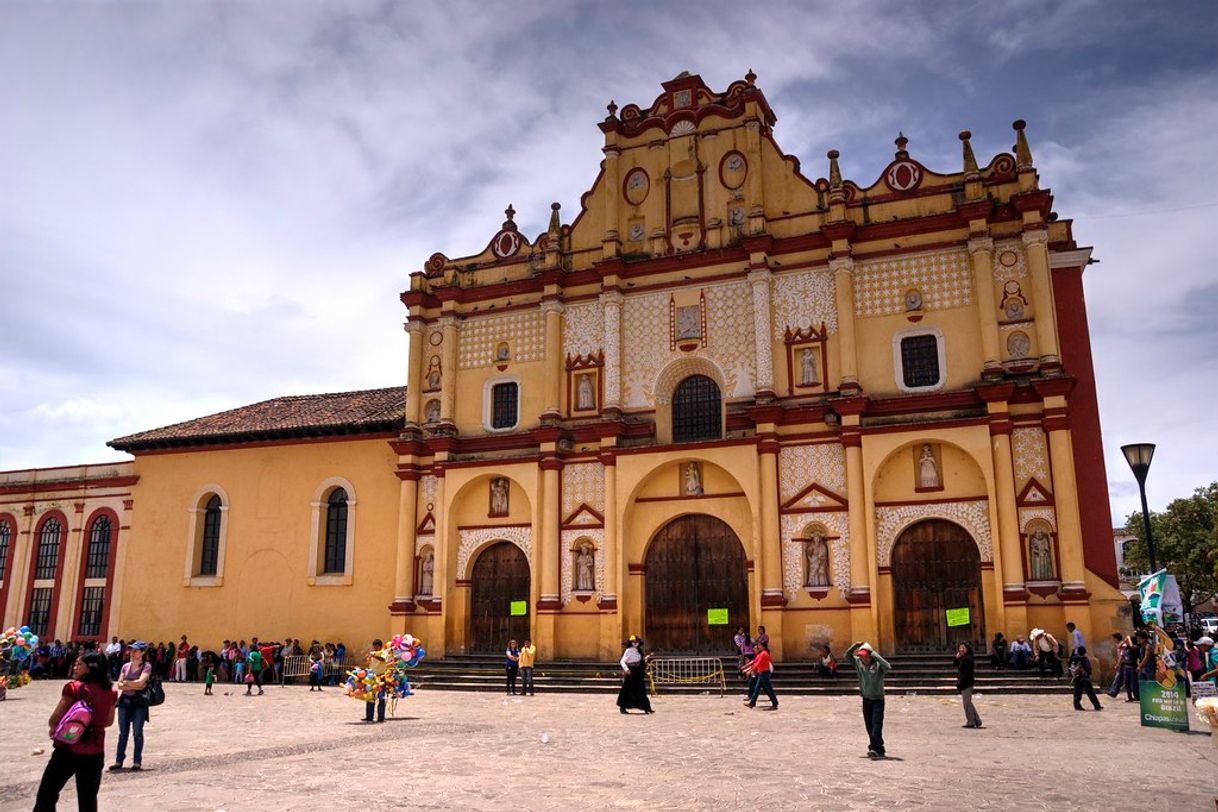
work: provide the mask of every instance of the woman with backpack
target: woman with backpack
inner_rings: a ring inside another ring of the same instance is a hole
[[[122,770],[129,735],[134,727],[134,750],[132,770],[140,770],[144,741],[143,728],[148,719],[149,709],[142,693],[152,675],[152,666],[145,661],[146,643],[134,642],[130,648],[130,660],[122,667],[116,687],[121,691],[118,701],[118,719],[120,729],[115,762],[109,767],[110,771]]]
[[[104,762],[105,729],[114,722],[116,697],[112,687],[108,663],[104,655],[94,650],[83,654],[74,661],[70,673],[72,679],[64,685],[60,701],[48,721],[54,749],[42,776],[35,803],[34,811],[55,810],[60,793],[69,779],[75,776],[79,810],[83,812],[95,811]]]

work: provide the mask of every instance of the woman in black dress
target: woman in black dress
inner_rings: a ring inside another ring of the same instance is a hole
[[[621,688],[618,695],[617,704],[621,713],[626,714],[630,708],[641,709],[647,714],[653,713],[649,700],[646,681],[646,669],[650,655],[644,655],[644,642],[632,635],[627,644],[620,662],[623,675]]]

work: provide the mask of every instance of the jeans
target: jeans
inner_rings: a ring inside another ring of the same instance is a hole
[[[85,755],[74,753],[69,747],[55,747],[45,769],[38,789],[34,808],[35,812],[55,810],[61,791],[71,777],[75,776],[78,802],[78,809],[82,812],[94,812],[98,809],[97,796],[101,781],[104,762],[104,753]]]
[[[885,698],[873,699],[863,697],[862,702],[864,722],[869,738],[869,750],[877,753],[881,756],[885,754],[885,750],[882,735],[885,704]]]
[[[1020,650],[1012,652],[1012,664],[1014,669],[1023,669],[1027,667],[1028,663],[1028,656],[1027,652]]]
[[[972,688],[961,689],[962,704],[966,718],[966,722],[969,726],[976,727],[981,727],[982,723],[973,703],[972,697],[974,689]]]
[[[772,671],[765,671],[756,673],[748,698],[750,707],[754,706],[760,693],[764,691],[766,695],[770,700],[773,707],[778,708],[778,701],[772,687]]]
[[[128,698],[121,698],[117,706],[119,729],[119,735],[115,763],[120,765],[124,762],[129,733],[134,729],[134,743],[133,764],[140,765],[142,760],[142,752],[144,741],[143,728],[148,716],[148,707],[132,705]]]
[[[377,722],[383,722],[385,717],[386,698],[381,697],[374,702],[369,700],[365,704],[365,721],[369,722],[373,721],[374,707],[375,709]]]
[[[520,667],[521,683],[521,694],[534,695],[533,667]]]

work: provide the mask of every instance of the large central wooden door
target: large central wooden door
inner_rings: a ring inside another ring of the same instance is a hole
[[[954,523],[941,520],[926,520],[910,526],[897,539],[892,553],[895,641],[898,652],[952,652],[960,642],[967,642],[984,651],[984,624],[979,553],[976,543],[966,531]],[[947,610],[968,608],[970,622],[966,625],[948,627]]]
[[[663,654],[684,653],[729,654],[733,652],[733,637],[736,626],[749,624],[747,579],[744,549],[734,531],[723,520],[707,515],[690,515],[673,520],[658,533],[649,547],[645,561],[645,637],[649,650]],[[708,625],[709,609],[727,609],[726,625]]]
[[[485,548],[475,561],[472,573],[469,642],[469,652],[502,652],[512,638],[520,642],[530,635],[530,575],[528,561],[518,547],[510,542],[502,541]],[[512,615],[512,603],[523,604],[524,614]]]

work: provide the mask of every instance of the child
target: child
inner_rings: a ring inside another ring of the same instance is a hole
[[[205,681],[205,688],[204,695],[213,695],[213,685],[215,678],[215,667],[214,662],[210,656],[207,657],[204,683]]]

